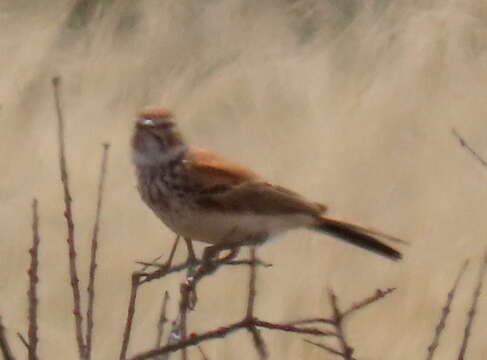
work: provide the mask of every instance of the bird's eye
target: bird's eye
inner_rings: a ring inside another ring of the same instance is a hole
[[[144,118],[142,122],[144,124],[142,125],[149,126],[154,126],[154,123],[152,119],[148,118]]]

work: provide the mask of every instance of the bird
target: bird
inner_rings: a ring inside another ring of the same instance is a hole
[[[152,107],[142,111],[136,118],[131,141],[133,163],[135,167],[138,191],[143,201],[168,228],[185,239],[190,252],[194,255],[191,244],[192,240],[207,243],[209,248],[222,250],[246,246],[257,246],[290,230],[300,228],[307,228],[330,236],[395,261],[402,259],[402,253],[385,243],[391,241],[402,242],[398,238],[364,226],[326,216],[327,207],[321,203],[310,201],[303,196],[286,188],[269,182],[250,169],[205,149],[188,145],[179,131],[171,111],[161,107]]]

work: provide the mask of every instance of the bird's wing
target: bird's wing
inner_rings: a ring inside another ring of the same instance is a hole
[[[272,214],[308,214],[316,217],[327,209],[324,205],[310,202],[300,195],[282,187],[270,184],[264,181],[256,174],[250,170],[203,149],[194,148],[189,151],[187,158],[187,165],[192,179],[197,179],[201,190],[198,196],[199,203],[217,211],[246,212],[265,215]]]
[[[198,148],[190,148],[187,156],[185,160],[186,169],[193,179],[198,179],[199,185],[205,188],[211,188],[215,186],[230,185],[235,185],[247,181],[259,179],[259,176],[250,170],[240,165],[226,159],[206,150]]]
[[[205,205],[216,210],[244,213],[251,213],[259,215],[272,215],[299,214],[317,216],[325,211],[326,206],[308,201],[300,195],[284,188],[260,181],[248,181],[235,186],[231,186],[214,193],[203,194],[200,197],[200,202]]]

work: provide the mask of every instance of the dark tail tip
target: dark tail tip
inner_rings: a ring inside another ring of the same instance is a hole
[[[321,231],[336,237],[351,244],[380,255],[392,260],[397,261],[402,259],[402,254],[395,249],[385,244],[374,237],[373,236],[352,228],[345,223],[335,220],[324,218],[322,223],[317,226],[317,229]]]

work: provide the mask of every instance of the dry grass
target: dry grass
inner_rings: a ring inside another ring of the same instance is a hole
[[[398,287],[394,297],[357,315],[350,335],[356,358],[395,359],[424,358],[447,292],[465,258],[478,265],[486,245],[487,177],[485,170],[459,147],[450,130],[453,126],[479,154],[486,154],[487,6],[478,1],[441,1],[375,2],[376,6],[339,6],[333,1],[271,1],[217,0],[202,6],[200,1],[109,1],[84,27],[68,22],[74,2],[53,0],[48,5],[12,0],[0,4],[1,29],[0,36],[0,123],[2,138],[0,145],[0,224],[3,232],[0,244],[0,308],[3,324],[12,332],[26,329],[28,250],[31,244],[29,203],[34,195],[39,199],[42,228],[39,274],[39,358],[76,358],[71,315],[62,197],[58,182],[56,128],[50,77],[62,74],[72,189],[76,195],[72,210],[79,221],[77,231],[79,260],[88,263],[99,168],[100,144],[105,140],[112,144],[98,256],[97,310],[93,351],[102,359],[117,357],[135,260],[149,260],[162,252],[169,253],[173,237],[138,199],[128,148],[131,122],[137,109],[150,103],[172,107],[189,142],[212,148],[256,169],[271,181],[281,183],[329,205],[332,214],[376,227],[412,242],[401,264],[394,264],[310,232],[294,232],[261,248],[258,255],[275,265],[259,277],[257,311],[271,321],[283,322],[327,312],[326,289],[331,285],[347,304],[367,296],[374,287]],[[235,268],[218,274],[204,285],[198,309],[189,319],[189,327],[197,332],[237,320],[246,300],[244,269]],[[460,286],[436,358],[442,359],[458,353],[476,278],[469,272]],[[149,285],[141,294],[132,343],[136,349],[152,348],[161,302],[161,287]],[[295,358],[322,359],[329,355],[295,337],[266,332],[265,337],[272,359]],[[245,334],[205,344],[204,350],[209,359],[233,359],[239,345],[238,359],[257,356]],[[480,296],[473,332],[487,325],[485,294]],[[487,352],[481,337],[471,337],[467,356],[478,357]],[[180,278],[168,278],[165,288],[176,295]],[[88,267],[80,268],[81,288],[87,287]],[[168,304],[168,315],[177,313],[177,301]],[[12,341],[14,353],[25,351],[20,342]],[[191,348],[188,355],[199,357],[198,348]]]

